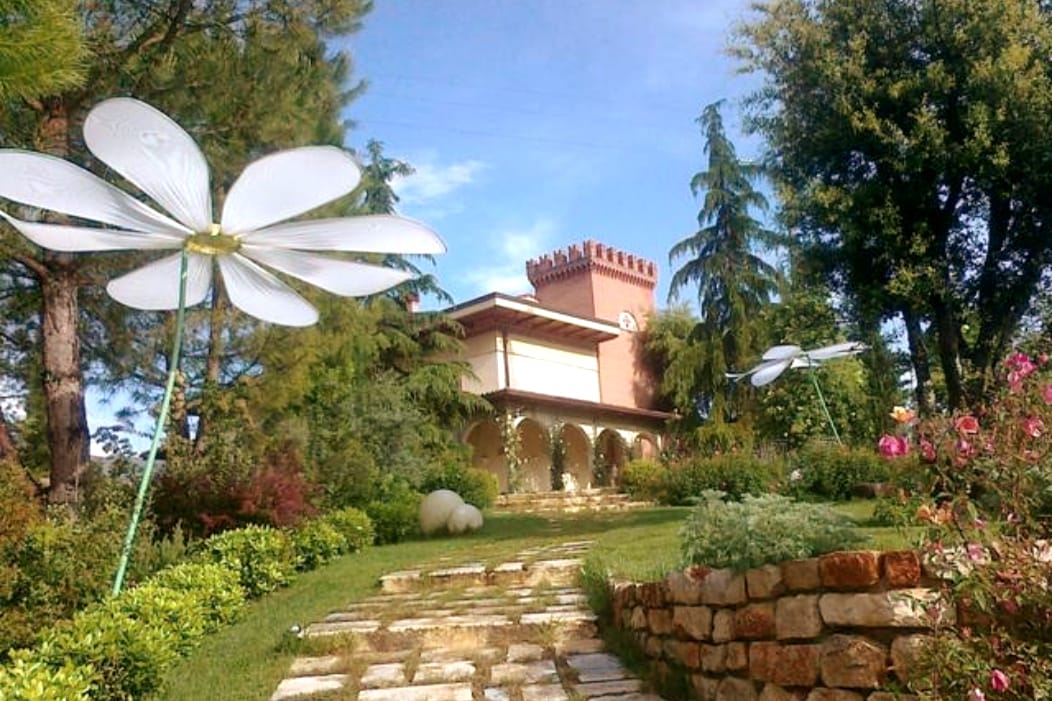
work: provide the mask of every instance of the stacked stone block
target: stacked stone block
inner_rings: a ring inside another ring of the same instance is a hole
[[[918,647],[923,645],[936,617],[951,623],[953,616],[923,574],[919,554],[911,551],[887,552],[858,551],[834,553],[820,557],[765,566],[742,573],[696,567],[672,574],[658,582],[617,584],[614,593],[614,623],[633,634],[659,678],[675,669],[686,670],[698,699],[717,701],[882,701],[911,698],[901,693],[909,679]]]

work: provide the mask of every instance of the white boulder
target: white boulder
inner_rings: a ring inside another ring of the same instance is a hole
[[[454,511],[459,507],[464,505],[463,499],[456,493],[450,490],[443,489],[430,492],[421,502],[419,514],[419,521],[422,532],[426,535],[430,535],[445,527]]]
[[[481,511],[475,506],[468,504],[463,504],[455,509],[450,516],[446,525],[451,534],[459,534],[467,532],[479,530],[483,524],[483,517]]]

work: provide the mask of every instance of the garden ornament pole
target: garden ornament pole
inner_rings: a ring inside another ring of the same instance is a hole
[[[123,586],[169,410],[179,362],[186,307],[205,302],[214,289],[213,275],[223,276],[225,294],[234,307],[265,322],[300,327],[317,323],[318,310],[274,274],[272,270],[344,297],[378,294],[413,277],[403,270],[317,253],[412,254],[433,255],[447,250],[439,236],[425,225],[394,215],[372,215],[296,221],[296,217],[351,193],[360,181],[361,170],[349,152],[333,146],[306,146],[273,153],[250,163],[228,190],[218,221],[213,214],[209,169],[200,149],[189,134],[165,114],[132,98],[114,98],[99,103],[88,113],[84,125],[84,142],[95,157],[152,198],[166,213],[159,211],[76,165],[57,157],[15,149],[0,149],[0,199],[108,225],[101,227],[60,225],[20,220],[0,210],[0,217],[39,247],[69,253],[122,250],[178,250],[107,283],[106,292],[121,304],[147,311],[176,310],[176,326],[165,392],[122,549],[112,590],[117,595]]]
[[[166,424],[179,366],[185,311],[188,251],[184,247],[180,259],[180,280],[178,305],[173,343],[169,360],[169,369],[166,386],[145,466],[140,481],[128,529],[123,544],[112,588],[112,594],[117,595],[122,589],[138,525],[149,488],[163,428]]]
[[[806,351],[795,345],[779,345],[771,347],[762,355],[760,363],[748,371],[740,373],[726,373],[727,378],[735,380],[748,376],[752,385],[758,387],[771,383],[790,368],[808,368],[809,374],[824,415],[838,444],[843,445],[832,418],[818,382],[815,367],[824,361],[853,356],[867,349],[866,345],[856,342],[844,342]]]

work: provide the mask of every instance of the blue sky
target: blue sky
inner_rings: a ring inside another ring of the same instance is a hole
[[[740,137],[738,100],[758,85],[756,77],[739,75],[725,48],[734,23],[746,16],[748,0],[380,0],[358,34],[337,44],[351,52],[357,77],[368,80],[368,90],[348,107],[346,116],[357,124],[348,134],[348,144],[360,149],[370,138],[383,141],[388,155],[408,160],[418,172],[400,183],[401,213],[427,222],[441,234],[450,248],[434,269],[444,287],[458,302],[495,290],[513,294],[530,291],[523,271],[526,259],[589,237],[655,260],[661,266],[657,302],[664,305],[669,277],[668,249],[695,229],[698,205],[689,191],[690,176],[704,168],[701,135],[694,121],[704,105],[725,97],[725,121],[743,159],[758,156],[759,141]]]
[[[404,159],[416,167],[416,174],[397,184],[402,214],[424,221],[441,234],[449,247],[434,269],[443,287],[459,302],[493,291],[515,294],[529,291],[525,260],[590,237],[656,261],[660,268],[657,303],[664,306],[669,282],[668,249],[696,229],[697,204],[688,188],[692,175],[705,167],[702,138],[694,120],[706,104],[726,98],[724,119],[741,158],[758,157],[759,141],[740,136],[738,100],[759,85],[757,78],[739,75],[725,50],[733,25],[745,16],[749,0],[380,0],[358,34],[332,43],[351,52],[355,77],[368,80],[368,90],[350,105],[345,116],[357,124],[347,135],[347,145],[361,149],[370,138],[383,141],[387,155]],[[127,402],[120,394],[105,404],[97,391],[88,391],[91,430],[112,422],[112,411]],[[140,431],[153,428],[145,416],[136,423]]]

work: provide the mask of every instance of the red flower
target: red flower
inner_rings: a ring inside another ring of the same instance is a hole
[[[966,434],[974,434],[978,432],[980,427],[977,419],[971,415],[964,415],[959,417],[955,420],[954,427],[959,433]]]
[[[1042,390],[1042,395],[1044,400],[1046,404],[1052,404],[1052,384],[1046,384]]]
[[[990,685],[995,691],[1002,692],[1007,690],[1009,686],[1009,680],[1006,674],[999,669],[995,669],[991,672]]]
[[[908,443],[904,437],[885,434],[878,440],[878,449],[881,455],[888,457],[896,457],[908,454]]]

